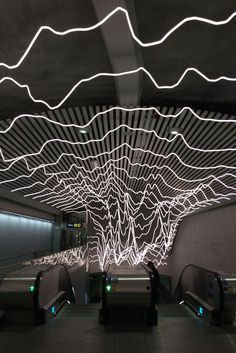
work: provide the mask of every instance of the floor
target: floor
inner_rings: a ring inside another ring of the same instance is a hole
[[[116,323],[105,328],[98,324],[98,305],[94,304],[80,306],[71,304],[64,308],[55,319],[51,320],[47,325],[35,327],[29,326],[13,326],[0,328],[0,352],[9,353],[42,353],[61,352],[78,353],[152,353],[156,352],[161,353],[175,353],[179,352],[198,353],[212,352],[217,353],[228,352],[236,352],[236,328],[232,327],[228,328],[222,328],[210,326],[194,316],[189,310],[182,305],[168,304],[159,304],[159,321],[158,326],[152,328],[145,326],[141,323]]]

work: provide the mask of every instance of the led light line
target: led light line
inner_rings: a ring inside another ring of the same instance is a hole
[[[125,143],[124,143],[119,146],[113,149],[112,151],[108,152],[103,152],[96,156],[88,156],[84,158],[78,158],[81,160],[86,160],[92,158],[96,158],[103,155],[112,153],[116,150],[124,146],[128,146],[131,150],[149,153],[157,157],[161,157],[165,159],[166,159],[173,155],[174,156],[179,160],[181,164],[192,169],[205,170],[222,168],[231,169],[236,169],[234,166],[220,165],[208,167],[202,167],[192,166],[187,164],[183,162],[179,156],[176,153],[172,152],[170,153],[166,156],[161,155],[149,150],[147,150],[140,148],[132,148],[129,144]],[[55,142],[67,143],[70,145],[82,145],[87,144],[91,142],[100,142],[104,140],[105,138],[110,132],[108,132],[102,139],[98,140],[91,140],[83,143],[81,142],[72,142],[68,140],[56,139],[52,139],[45,142],[42,146],[38,152],[28,154],[13,158],[7,159],[6,160],[0,147],[0,155],[2,158],[4,162],[12,162],[10,166],[9,166],[5,169],[1,169],[0,171],[4,171],[8,169],[15,163],[18,161],[27,157],[37,156],[40,155],[44,148],[44,147],[50,143]],[[209,151],[204,152],[204,150],[202,150],[198,149],[198,152],[208,153]],[[65,155],[65,153],[63,153],[59,156]],[[193,149],[192,146],[191,149]],[[220,151],[215,151],[218,152]]]
[[[131,177],[128,173],[124,168],[117,168],[113,166],[116,169],[123,170],[126,174],[129,179],[142,180],[146,182],[152,177],[154,180],[160,177],[164,184],[168,187],[176,191],[182,191],[180,192],[189,191],[192,189],[185,189],[175,188],[168,184],[162,176],[162,175],[158,174],[154,176],[153,174],[150,174],[148,178],[140,177]],[[69,180],[74,181],[78,179],[80,175],[82,180],[84,180],[88,179],[90,182],[95,183],[101,175],[101,173],[97,178],[93,180],[86,176],[84,176],[79,172],[75,178],[61,179],[60,181],[60,185],[61,183]],[[94,186],[94,190],[100,190],[102,184],[103,184],[108,182],[111,175],[112,175],[118,179],[123,184],[123,180],[116,176],[116,174],[112,171],[109,175],[106,180],[100,183],[95,188]],[[55,192],[55,195],[50,198],[58,197],[62,192],[66,192],[67,196],[70,191],[66,190],[69,188],[71,191],[71,186],[76,185],[77,185],[77,183],[75,184],[69,184],[65,185],[65,189],[59,192]],[[223,177],[232,176],[230,177],[236,178],[236,176],[232,174],[227,173],[219,177],[211,176],[214,182],[215,181],[219,181],[222,185],[227,186],[221,181],[219,180],[223,178]],[[35,185],[35,182],[32,186],[28,186],[12,190],[16,191],[31,187]],[[133,190],[131,191],[137,194],[142,193],[141,191],[135,191]],[[109,172],[109,167],[104,175],[101,176],[105,176]],[[210,179],[210,175],[208,177],[204,179]],[[45,185],[47,181],[44,183],[39,183]],[[43,198],[43,195],[38,196]],[[52,175],[51,177],[48,179],[51,179]],[[11,182],[12,180],[8,181]]]
[[[128,129],[132,131],[145,133],[150,134],[154,134],[156,138],[162,141],[166,141],[168,143],[174,142],[179,136],[187,147],[191,150],[199,152],[209,153],[220,152],[225,152],[236,151],[236,148],[232,148],[210,149],[202,149],[194,147],[188,144],[188,143],[182,133],[177,133],[176,135],[171,138],[162,137],[158,135],[154,129],[149,130],[147,129],[135,127],[135,128],[123,123],[124,124],[120,124],[114,128],[107,131],[103,137],[99,139],[91,139],[87,141],[81,142],[73,142],[69,140],[59,139],[50,139],[45,142],[44,142],[39,151],[35,153],[29,155],[37,155],[41,153],[46,145],[53,142],[57,142],[68,143],[74,145],[85,145],[96,142],[101,142],[105,140],[107,136],[108,136],[112,133],[115,132],[120,129],[124,128]],[[15,159],[9,159],[11,160],[7,160],[8,163],[13,160]],[[23,155],[22,158],[29,156],[27,155]]]
[[[9,69],[15,69],[20,66],[30,51],[39,36],[41,32],[46,30],[51,32],[56,35],[60,36],[64,36],[70,34],[70,33],[90,31],[96,29],[102,25],[118,12],[121,12],[125,14],[130,31],[133,38],[139,45],[143,47],[147,47],[159,45],[163,43],[166,39],[180,27],[184,24],[188,22],[195,21],[206,23],[211,25],[218,26],[226,24],[232,20],[236,16],[236,12],[233,12],[229,17],[224,20],[218,21],[211,20],[206,18],[195,16],[188,17],[184,19],[178,23],[173,27],[159,40],[151,42],[144,43],[135,35],[130,19],[129,15],[127,10],[121,7],[118,7],[113,10],[99,22],[92,26],[79,28],[73,28],[63,31],[58,31],[49,26],[41,26],[36,33],[31,41],[29,45],[20,59],[15,65],[9,65],[5,63],[0,63],[0,65]]]
[[[146,74],[152,82],[154,86],[158,89],[172,89],[178,86],[189,72],[194,72],[208,82],[215,83],[224,80],[232,82],[236,82],[236,78],[234,77],[221,76],[216,78],[210,78],[204,74],[196,68],[192,67],[188,67],[180,77],[178,81],[171,85],[159,85],[154,78],[151,73],[142,66],[141,66],[136,69],[125,71],[117,73],[111,73],[105,72],[96,74],[78,81],[58,104],[54,106],[52,106],[44,100],[34,98],[31,92],[29,85],[20,83],[13,78],[8,76],[6,76],[0,80],[0,84],[6,81],[10,81],[19,87],[26,89],[29,96],[33,102],[43,104],[49,108],[49,109],[53,110],[57,109],[63,105],[63,104],[78,87],[83,83],[88,82],[100,77],[121,77],[142,72]]]
[[[97,113],[91,118],[89,122],[83,125],[75,124],[64,124],[60,122],[51,119],[45,116],[41,115],[21,114],[15,117],[7,128],[3,130],[0,130],[0,134],[4,134],[11,130],[17,121],[25,117],[29,118],[38,119],[42,119],[48,121],[48,122],[62,127],[69,128],[71,127],[80,129],[84,129],[90,126],[95,119],[110,112],[115,111],[133,112],[140,111],[155,111],[157,115],[161,117],[168,118],[177,118],[186,110],[190,112],[199,120],[203,121],[207,121],[223,123],[236,123],[236,119],[225,119],[207,118],[203,118],[199,115],[190,107],[186,106],[180,109],[179,113],[173,114],[164,114],[159,110],[155,107],[148,107],[144,108],[140,107],[132,108],[127,108],[116,106],[102,111]]]
[[[179,180],[187,183],[191,183],[202,182],[210,178],[217,178],[217,176],[213,175],[214,174],[209,175],[204,178],[192,179],[185,179],[177,175],[174,170],[172,170],[169,166],[165,165],[158,167],[157,165],[149,166],[148,164],[133,163],[130,161],[128,157],[124,156],[117,159],[111,159],[106,162],[103,166],[99,167],[95,167],[94,169],[90,170],[85,169],[83,166],[79,166],[75,164],[72,164],[68,170],[61,171],[57,173],[49,173],[45,171],[45,175],[50,176],[58,175],[63,174],[69,174],[73,167],[74,168],[84,171],[84,175],[82,174],[83,178],[84,177],[88,174],[93,174],[95,170],[96,171],[104,169],[107,165],[111,165],[112,167],[116,169],[115,162],[118,162],[124,159],[126,159],[129,164],[133,167],[138,166],[141,168],[147,168],[150,170],[161,170],[166,169],[171,173],[173,173],[175,177]],[[225,177],[229,176],[235,178],[236,176],[230,173],[226,173],[219,177]],[[26,187],[25,188],[29,188],[35,186],[37,184],[43,184],[39,182],[35,183]],[[153,171],[151,174],[149,172],[150,177],[156,178],[159,174],[154,175]],[[72,179],[70,178],[66,178],[68,179],[63,178],[60,183],[65,181]],[[101,172],[97,175],[100,176]],[[149,179],[145,178],[145,181]],[[47,182],[43,183],[45,185],[46,183]],[[22,191],[24,188],[21,189]]]
[[[26,197],[31,196],[35,196],[32,198],[39,198],[43,197],[48,196],[54,197],[53,194],[54,194],[56,198],[60,196],[62,192],[64,192],[68,193],[68,187],[71,191],[71,189],[70,185],[65,185],[64,183],[64,190],[59,191],[55,192],[54,190],[59,186],[61,186],[62,185],[57,185],[53,188],[52,189],[48,188],[42,190],[38,192],[27,195],[24,196]],[[228,176],[236,178],[235,177],[235,176],[231,174],[226,173],[226,174],[221,175],[218,177],[212,175],[204,179],[210,179],[212,178],[215,182],[219,181],[225,187],[227,187],[227,185],[220,180],[220,179],[228,177]],[[19,188],[14,190],[13,191],[23,190],[22,189],[24,188]],[[45,194],[45,190],[46,191],[49,190],[50,192]],[[201,180],[200,180],[201,182],[203,181]],[[44,193],[43,195],[41,194]]]
[[[198,188],[201,187],[206,188],[208,185],[208,188],[210,184],[213,184],[211,183],[215,181],[213,180],[214,181],[210,181],[208,184],[204,185],[202,185],[198,186],[196,190],[200,189]],[[179,200],[181,199],[179,198],[183,196],[179,195],[178,194],[177,199]],[[99,198],[99,194],[97,197]],[[85,202],[85,198],[84,201],[82,202]],[[112,185],[113,187],[115,186],[113,185]],[[213,189],[212,192],[214,192]],[[119,184],[118,187],[119,189]]]

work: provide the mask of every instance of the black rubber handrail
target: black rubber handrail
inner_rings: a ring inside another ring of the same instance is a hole
[[[214,276],[217,281],[219,289],[220,296],[219,305],[219,311],[222,312],[223,312],[224,304],[224,291],[222,283],[220,277],[219,273],[216,271],[205,268],[194,264],[187,264],[182,271],[176,286],[174,292],[172,296],[172,299],[174,299],[176,295],[177,290],[179,286],[184,273],[186,269],[190,267],[195,268],[199,270],[210,274]]]

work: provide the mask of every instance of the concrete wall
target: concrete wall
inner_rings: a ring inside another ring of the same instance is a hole
[[[183,268],[188,264],[192,263],[204,267],[212,269],[219,270],[231,273],[236,273],[236,204],[232,204],[227,206],[223,206],[215,209],[189,216],[182,220],[179,227],[173,249],[172,253],[168,260],[168,267],[172,274],[172,288],[174,289]]]

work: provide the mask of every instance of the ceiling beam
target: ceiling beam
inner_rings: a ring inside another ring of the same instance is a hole
[[[135,42],[132,37],[124,13],[118,12],[108,21],[100,27],[114,73],[118,73],[124,71],[133,70],[143,65],[141,49]],[[140,101],[142,85],[142,72],[139,73],[115,78],[115,82],[117,94],[118,104],[122,106],[136,106],[140,105]],[[131,0],[127,1],[121,0],[118,5],[116,0],[92,0],[98,21],[102,20],[106,15],[117,7],[117,5],[124,8],[128,11],[135,33],[137,34],[137,24],[133,1]]]

